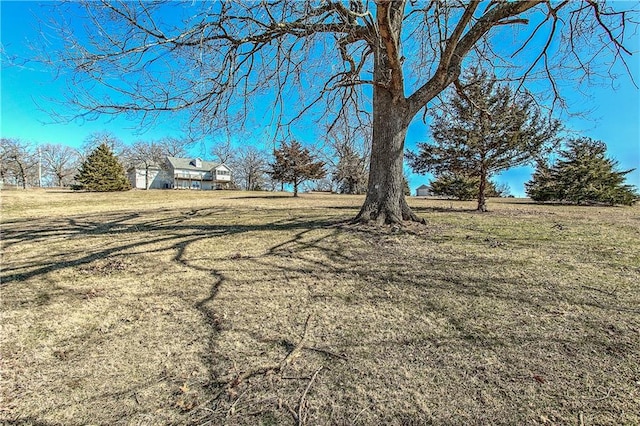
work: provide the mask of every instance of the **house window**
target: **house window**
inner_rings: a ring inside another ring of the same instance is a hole
[[[200,182],[196,181],[193,181],[191,185],[191,189],[200,189]]]

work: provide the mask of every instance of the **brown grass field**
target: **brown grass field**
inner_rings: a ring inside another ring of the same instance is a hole
[[[428,223],[397,228],[349,225],[363,198],[305,193],[297,200],[286,194],[235,192],[145,191],[99,194],[37,190],[2,192],[2,222],[0,423],[12,425],[154,425],[177,424],[212,425],[380,425],[486,425],[491,424],[640,425],[640,207],[539,206],[520,199],[490,200],[487,214],[472,212],[473,203],[411,198],[410,203]]]

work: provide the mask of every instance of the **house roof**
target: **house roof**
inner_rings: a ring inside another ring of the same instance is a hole
[[[195,158],[187,158],[169,157],[168,155],[167,160],[171,165],[174,169],[178,169],[200,171],[209,171],[223,164],[215,162],[201,160],[201,167],[195,167]]]
[[[418,189],[429,189],[429,186],[425,184],[422,185],[417,188]]]

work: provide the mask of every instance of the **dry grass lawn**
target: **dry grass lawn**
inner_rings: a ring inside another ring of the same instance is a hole
[[[2,195],[2,238],[0,423],[33,425],[296,424],[324,425],[377,424],[507,424],[640,425],[640,208],[537,206],[522,200],[491,200],[487,215],[472,212],[473,203],[415,199],[410,202],[429,224],[396,229],[349,225],[363,198],[304,193],[298,200],[282,194],[235,192],[141,191],[113,194],[98,194],[45,191],[3,191]]]

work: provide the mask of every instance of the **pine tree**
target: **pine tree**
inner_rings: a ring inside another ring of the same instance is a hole
[[[410,196],[411,194],[411,193],[408,180],[407,180],[406,176],[403,175],[403,194],[406,196]]]
[[[435,172],[436,175],[447,174],[477,178],[478,183],[477,197],[478,201],[477,210],[486,211],[486,200],[489,178],[497,173],[513,167],[528,163],[555,147],[557,141],[556,135],[560,129],[560,123],[556,120],[546,120],[530,95],[524,94],[515,94],[509,86],[497,84],[497,80],[481,69],[474,68],[465,75],[465,81],[441,106],[442,113],[434,113],[431,128],[433,142],[418,144],[419,153],[407,152],[410,165],[416,173]]]
[[[640,197],[633,186],[624,184],[625,176],[633,170],[617,171],[618,162],[606,157],[606,146],[603,142],[587,138],[579,138],[568,141],[566,148],[560,152],[560,158],[553,165],[540,164],[529,182],[525,184],[527,195],[535,201],[555,201],[582,204],[601,203],[630,205],[637,201]]]
[[[559,190],[557,183],[554,179],[551,167],[546,161],[543,160],[538,162],[537,166],[531,181],[525,183],[525,189],[528,196],[535,201],[543,202],[555,200]]]
[[[459,200],[472,200],[478,197],[479,177],[470,177],[448,173],[443,173],[430,182],[430,188],[433,195],[455,198]],[[509,191],[508,186],[502,185],[498,185],[492,181],[488,181],[486,186],[485,197],[504,197],[508,195]]]
[[[289,144],[283,142],[280,149],[275,150],[274,154],[275,158],[275,162],[270,165],[272,170],[269,173],[273,179],[285,183],[293,184],[294,190],[294,197],[298,197],[298,189],[300,184],[307,180],[324,178],[326,174],[324,167],[325,163],[321,161],[317,161],[305,147],[304,149],[299,142],[294,140]]]
[[[130,190],[130,185],[126,177],[124,169],[115,156],[107,144],[102,143],[90,154],[82,164],[75,178],[78,183],[77,189],[100,192],[119,191]]]

